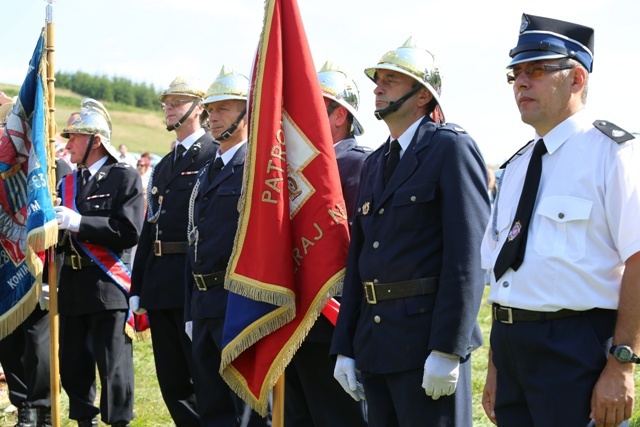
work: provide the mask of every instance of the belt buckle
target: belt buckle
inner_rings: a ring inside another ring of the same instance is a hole
[[[70,258],[71,260],[71,266],[73,270],[81,270],[82,268],[82,266],[81,257],[75,254],[71,254]]]
[[[509,307],[500,307],[496,306],[495,308],[494,306],[494,318],[500,322],[504,324],[513,324],[513,309]],[[505,311],[507,314],[507,319],[503,320],[498,317],[498,310]]]
[[[377,299],[374,286],[374,282],[363,282],[365,294],[366,301],[370,304],[377,304]]]
[[[162,256],[162,242],[159,240],[155,240],[153,244],[153,248],[155,256]]]
[[[194,280],[197,288],[201,291],[207,291],[208,289],[206,285],[206,282],[203,276],[204,275],[197,274],[193,274]]]

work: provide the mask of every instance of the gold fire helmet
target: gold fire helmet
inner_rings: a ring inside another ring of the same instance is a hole
[[[199,80],[193,79],[188,79],[182,76],[178,76],[170,83],[169,87],[160,93],[159,100],[162,102],[166,96],[173,95],[181,95],[203,99],[205,92]]]
[[[233,69],[225,65],[223,65],[219,74],[217,77],[207,90],[203,104],[204,105],[225,100],[242,100],[246,101],[248,95],[249,81],[247,77],[239,73]]]
[[[67,138],[73,133],[91,135],[100,135],[102,144],[111,156],[117,160],[119,153],[110,143],[112,132],[111,118],[105,107],[97,100],[90,98],[84,98],[81,103],[81,110],[79,115],[65,128],[61,134],[62,137]]]
[[[378,69],[384,69],[398,72],[406,75],[414,79],[424,86],[432,93],[442,111],[441,103],[439,98],[441,91],[441,77],[438,69],[435,65],[434,55],[427,50],[419,46],[415,38],[411,36],[405,42],[402,46],[383,55],[376,66],[365,69],[365,73],[375,84],[375,74]]]
[[[358,88],[355,82],[347,73],[347,72],[331,61],[326,61],[318,73],[318,77],[323,96],[337,102],[342,106],[346,108],[353,118],[353,131],[356,136],[364,134],[364,129],[357,117],[357,113],[360,101]]]

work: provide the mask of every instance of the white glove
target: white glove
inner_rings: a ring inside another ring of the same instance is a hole
[[[140,297],[138,296],[131,296],[129,299],[129,306],[132,312],[139,315],[146,313],[146,309],[140,307]]]
[[[78,213],[64,206],[55,206],[54,210],[56,214],[56,218],[59,228],[64,230],[67,229],[74,232],[78,232],[82,216]]]
[[[431,396],[435,401],[442,396],[447,396],[452,395],[455,391],[459,375],[459,366],[460,362],[458,356],[448,354],[436,351],[432,351],[425,361],[422,387],[426,390],[426,395]]]
[[[355,360],[351,358],[338,354],[334,371],[334,377],[340,384],[345,391],[356,401],[365,400],[364,390],[361,384],[358,383],[356,379],[355,364]]]
[[[49,285],[46,283],[42,283],[41,286],[41,293],[39,299],[39,305],[41,310],[49,310]]]
[[[187,321],[185,324],[185,332],[191,341],[192,341],[192,330],[193,328],[192,321]]]

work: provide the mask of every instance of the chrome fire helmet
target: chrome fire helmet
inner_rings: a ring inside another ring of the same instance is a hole
[[[84,98],[81,103],[81,110],[79,115],[65,128],[61,134],[62,137],[67,138],[73,133],[91,135],[100,135],[102,144],[110,156],[117,160],[119,153],[110,143],[112,132],[111,118],[107,110],[99,101],[89,98]],[[86,161],[89,149],[89,146],[83,162]]]
[[[401,73],[410,77],[429,90],[437,102],[436,115],[444,121],[444,114],[442,110],[440,99],[441,87],[442,83],[439,71],[435,66],[434,54],[425,49],[418,46],[418,42],[413,37],[409,37],[402,46],[394,50],[385,53],[375,66],[365,69],[365,74],[375,83],[377,70],[382,69],[389,70]],[[417,91],[418,85],[416,89],[411,91],[384,109],[376,111],[376,118],[381,119],[395,111],[409,98]]]
[[[364,134],[364,129],[357,117],[360,100],[358,88],[355,82],[346,72],[337,65],[330,61],[326,61],[318,73],[318,77],[323,96],[336,102],[347,109],[353,118],[353,132],[356,136]]]
[[[214,81],[209,87],[204,97],[203,105],[224,100],[247,100],[249,84],[248,78],[225,65],[224,64],[219,74]]]

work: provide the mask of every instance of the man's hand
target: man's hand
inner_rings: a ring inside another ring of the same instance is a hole
[[[334,377],[340,384],[345,391],[356,401],[365,400],[364,390],[361,385],[357,383],[355,369],[355,360],[351,358],[338,354],[334,371]]]
[[[634,397],[634,364],[630,363],[620,363],[615,358],[610,357],[593,390],[591,401],[591,409],[590,418],[595,420],[595,427],[616,427],[625,420],[630,419],[633,411]]]
[[[140,297],[138,296],[131,296],[129,299],[129,306],[132,312],[139,315],[146,313],[146,309],[140,307]]]
[[[436,400],[443,396],[447,396],[452,395],[455,391],[459,374],[459,357],[457,356],[436,351],[432,351],[425,362],[424,369],[424,373],[422,386],[425,390],[426,394]]]
[[[49,310],[49,285],[46,283],[42,283],[41,286],[41,291],[39,299],[39,305],[41,310]]]
[[[497,420],[495,416],[495,401],[497,385],[497,371],[492,361],[492,353],[490,349],[489,353],[487,374],[482,397],[482,405],[485,412],[490,421],[497,426]]]
[[[65,230],[69,230],[74,232],[78,232],[82,216],[78,213],[64,206],[55,206],[54,209],[59,229]]]

